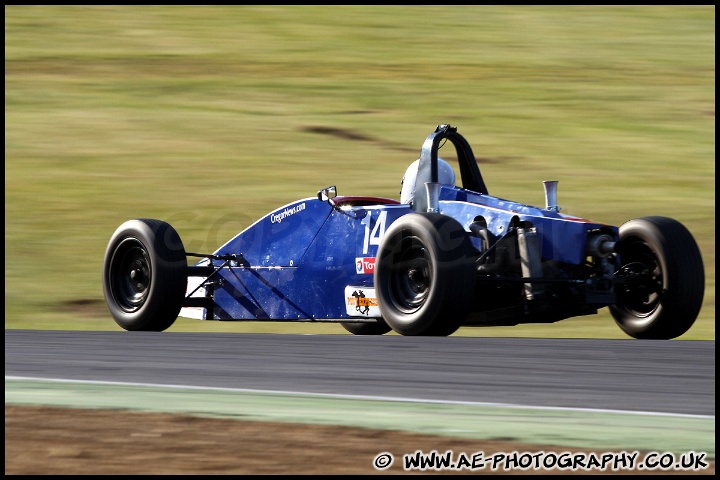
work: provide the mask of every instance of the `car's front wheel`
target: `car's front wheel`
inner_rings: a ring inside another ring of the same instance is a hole
[[[475,274],[473,250],[468,234],[459,222],[451,217],[437,213],[412,213],[401,217],[388,228],[379,248],[374,276],[374,283],[379,307],[386,323],[395,331],[403,335],[421,335],[444,336],[454,333],[464,321],[472,303],[475,284]]]
[[[342,322],[341,324],[345,330],[355,335],[382,335],[391,331],[391,327],[387,325],[388,324],[381,319],[376,322]]]
[[[619,327],[630,336],[641,339],[669,339],[678,337],[688,331],[695,321],[701,308],[704,294],[704,268],[700,251],[690,232],[678,221],[665,217],[651,216],[631,220],[620,226],[617,248],[620,264],[615,276],[621,281],[616,288],[617,302],[608,308]]]
[[[151,219],[134,219],[123,223],[112,235],[105,254],[103,268],[103,287],[106,303],[113,318],[117,324],[126,330],[145,331],[162,331],[170,327],[176,319],[183,304],[187,283],[187,263],[185,251],[179,236],[173,227],[164,221]]]

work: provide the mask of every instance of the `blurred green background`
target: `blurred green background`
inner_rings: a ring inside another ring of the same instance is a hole
[[[544,6],[363,6],[5,6],[5,324],[6,328],[119,330],[104,306],[101,282],[102,258],[112,231],[128,218],[148,217],[166,220],[177,229],[189,251],[210,252],[265,213],[334,183],[342,194],[369,194],[397,198],[404,169],[418,157],[423,140],[441,123],[455,124],[472,145],[491,194],[534,205],[545,205],[541,180],[559,179],[558,202],[566,213],[614,224],[645,215],[665,215],[683,222],[701,246],[706,270],[705,303],[695,326],[680,339],[715,339],[715,6]],[[460,329],[455,335],[626,338],[604,308],[600,314],[546,325]],[[326,333],[348,334],[340,325],[251,322],[217,323],[179,319],[171,330]]]

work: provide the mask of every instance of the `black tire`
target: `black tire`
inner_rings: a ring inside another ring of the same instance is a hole
[[[365,322],[361,323],[343,322],[341,324],[347,331],[355,335],[382,335],[391,331],[391,327],[381,319],[376,322],[370,323]]]
[[[632,337],[640,339],[673,339],[687,332],[696,320],[702,305],[705,285],[703,261],[697,244],[689,231],[678,221],[665,217],[651,216],[631,220],[620,226],[619,241],[616,248],[621,264],[616,276],[627,281],[616,287],[617,301],[609,309],[616,322],[623,331]]]
[[[103,287],[106,303],[115,322],[125,330],[138,331],[163,331],[170,327],[177,318],[183,303],[187,286],[187,262],[184,247],[175,229],[166,222],[152,219],[134,219],[123,223],[112,235],[105,254],[103,269]]]
[[[455,332],[465,320],[471,307],[475,285],[474,251],[468,234],[456,219],[437,213],[411,213],[396,220],[387,230],[379,248],[374,276],[374,282],[379,308],[386,323],[396,332],[403,335],[447,336]]]

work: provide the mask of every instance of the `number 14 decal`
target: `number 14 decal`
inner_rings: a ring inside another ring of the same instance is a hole
[[[386,223],[387,211],[381,211],[378,216],[371,231],[372,215],[372,211],[368,209],[368,215],[360,221],[365,227],[363,250],[363,254],[368,254],[369,246],[372,245],[378,246],[380,243],[385,233],[386,227]]]

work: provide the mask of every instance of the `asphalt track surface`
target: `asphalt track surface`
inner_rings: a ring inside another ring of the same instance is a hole
[[[640,436],[631,447],[676,450],[703,450],[714,456],[715,418],[715,341],[668,341],[500,338],[325,335],[5,330],[6,402],[183,412],[243,418],[331,423],[410,430],[482,438],[522,435],[533,441],[584,439],[594,445],[617,446],[616,434],[628,441]]]

